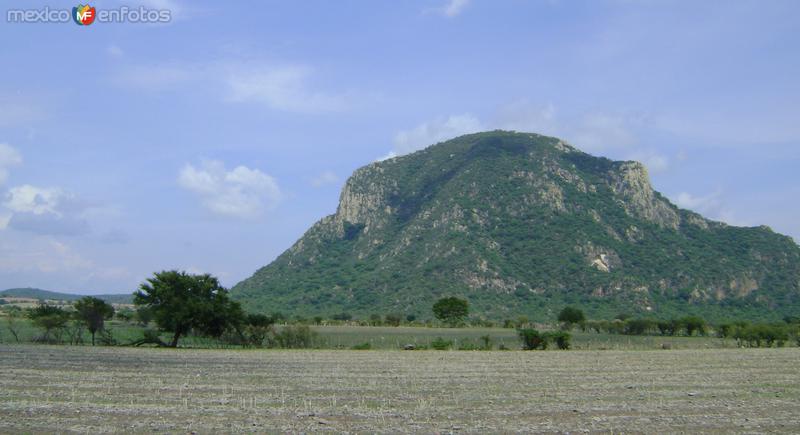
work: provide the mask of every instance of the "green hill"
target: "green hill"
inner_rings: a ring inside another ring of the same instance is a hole
[[[446,294],[467,297],[475,316],[497,320],[525,315],[533,319],[552,319],[564,304],[578,305],[594,318],[609,318],[621,312],[667,317],[695,313],[711,319],[732,318],[777,319],[785,315],[800,315],[800,249],[792,239],[763,227],[743,228],[712,221],[690,211],[679,209],[651,187],[645,167],[639,163],[598,158],[575,149],[559,139],[532,134],[497,131],[463,136],[409,155],[374,163],[356,170],[344,186],[337,211],[316,223],[289,250],[232,289],[232,296],[253,311],[327,316],[344,311],[362,317],[393,312],[428,318],[433,301]]]
[[[33,288],[12,288],[0,292],[0,297],[14,297],[47,300],[56,300],[71,301],[78,300],[86,295],[69,294]],[[109,303],[126,304],[132,304],[132,294],[104,294],[102,295],[91,295]]]

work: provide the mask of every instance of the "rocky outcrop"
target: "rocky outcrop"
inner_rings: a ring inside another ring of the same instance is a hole
[[[621,162],[608,175],[610,186],[614,193],[618,195],[618,201],[630,216],[640,218],[666,228],[677,229],[680,223],[680,218],[675,208],[665,199],[655,193],[651,186],[646,168],[639,162]]]

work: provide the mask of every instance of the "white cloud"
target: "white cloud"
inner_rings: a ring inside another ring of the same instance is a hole
[[[276,181],[270,176],[256,169],[250,169],[244,166],[239,166],[228,172],[221,161],[203,161],[199,169],[190,164],[186,164],[180,172],[178,179],[179,185],[197,195],[201,200],[202,205],[216,214],[242,218],[252,218],[258,216],[266,209],[274,207],[281,198],[281,193]]]
[[[570,132],[570,139],[577,145],[586,151],[595,151],[606,150],[612,148],[623,148],[635,145],[637,141],[629,127],[630,120],[623,116],[596,112],[585,115],[581,121],[577,123],[577,127],[574,131]]]
[[[333,172],[329,170],[325,170],[316,177],[311,180],[311,185],[314,187],[321,187],[323,186],[337,183],[339,181],[339,177]]]
[[[500,129],[524,132],[531,132],[546,135],[558,135],[559,129],[557,121],[557,115],[555,106],[551,103],[543,106],[537,106],[532,104],[526,100],[518,100],[501,107],[498,111],[494,124]]]
[[[107,48],[107,52],[110,56],[115,57],[122,57],[124,54],[123,50],[118,46],[114,44],[110,44]]]
[[[686,192],[681,192],[669,198],[680,207],[694,211],[708,218],[727,223],[731,225],[746,226],[750,224],[740,219],[727,207],[722,199],[722,195],[719,191],[703,196],[696,196]]]
[[[0,243],[0,272],[22,272],[31,271],[40,273],[73,272],[77,270],[84,271],[93,267],[93,263],[76,252],[67,244],[48,238],[35,238],[26,240],[22,243],[14,243],[8,242]]]
[[[469,4],[470,0],[450,0],[441,10],[444,15],[448,17],[454,17],[460,14],[468,4]]]
[[[419,150],[436,143],[462,135],[482,131],[484,127],[478,119],[470,114],[464,114],[460,115],[452,115],[446,118],[440,118],[430,122],[423,123],[412,129],[398,132],[395,136],[394,141],[394,149],[385,158],[395,157],[393,156],[407,154]]]
[[[6,144],[0,143],[0,186],[2,186],[8,178],[9,174],[9,169],[14,166],[20,165],[22,162],[22,157],[18,151],[12,147]]]
[[[77,235],[89,233],[89,224],[84,215],[91,207],[71,193],[59,188],[43,188],[25,184],[10,188],[2,205],[10,212],[3,227],[40,234],[55,235]]]
[[[349,92],[333,93],[317,89],[312,83],[315,76],[313,69],[307,66],[292,64],[277,65],[273,64],[261,64],[251,65],[241,61],[225,61],[213,63],[197,63],[193,64],[177,62],[145,65],[130,65],[119,71],[111,78],[112,82],[118,85],[138,90],[157,92],[193,87],[203,92],[216,93],[215,96],[225,101],[238,103],[251,102],[262,104],[274,110],[302,113],[322,113],[343,111],[355,106],[355,99],[364,97]]]
[[[670,162],[669,158],[655,151],[651,150],[649,151],[640,151],[630,154],[625,158],[628,160],[634,160],[643,163],[651,174],[666,172],[670,166]]]
[[[6,200],[3,205],[10,210],[14,212],[25,212],[39,215],[46,214],[52,214],[61,215],[58,209],[59,203],[71,195],[58,188],[41,188],[26,184],[9,189]]]
[[[292,112],[303,112],[307,113],[328,112],[344,110],[349,106],[348,97],[341,95],[336,95],[314,90],[309,86],[309,81],[313,73],[310,68],[303,66],[290,65],[277,67],[263,67],[249,70],[236,68],[228,75],[226,83],[230,91],[229,99],[236,102],[253,101],[262,103],[274,109]]]

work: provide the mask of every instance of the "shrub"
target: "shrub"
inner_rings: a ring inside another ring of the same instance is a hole
[[[453,342],[450,340],[445,340],[441,337],[437,337],[437,338],[430,342],[430,347],[436,350],[447,350],[453,347]]]
[[[559,313],[558,317],[558,321],[562,322],[569,328],[576,324],[582,324],[585,320],[585,316],[583,312],[579,309],[571,306],[567,306]]]
[[[401,316],[398,314],[389,314],[385,316],[385,324],[391,326],[395,327],[399,326],[402,320],[401,321]]]
[[[447,297],[439,299],[433,306],[432,310],[435,317],[439,320],[453,327],[463,322],[464,318],[466,318],[469,312],[469,305],[467,300],[456,298],[458,297]]]
[[[356,350],[368,350],[372,349],[372,347],[371,343],[367,342],[363,342],[365,343],[357,344],[351,347],[351,349]]]
[[[535,329],[528,328],[518,330],[518,335],[522,343],[523,349],[528,350],[534,350],[538,349],[545,350],[548,346],[548,338]]]
[[[559,349],[564,350],[570,349],[571,345],[571,334],[565,331],[556,331],[545,334],[547,340],[555,342]]]
[[[479,346],[473,343],[467,342],[463,342],[459,345],[458,350],[465,351],[471,351],[480,350]]]
[[[289,326],[282,328],[280,332],[275,333],[275,341],[278,346],[282,348],[294,349],[295,348],[311,348],[318,334],[307,326],[303,325],[296,326]]]
[[[37,341],[46,342],[60,342],[62,333],[70,318],[69,314],[59,307],[43,304],[39,305],[28,312],[28,316],[32,321],[34,325],[44,330],[42,336],[37,339]]]
[[[624,322],[623,333],[627,335],[644,335],[653,328],[654,324],[653,320],[645,319],[630,319]]]
[[[681,321],[685,329],[688,336],[692,336],[696,330],[697,335],[705,335],[706,331],[706,323],[704,319],[700,317],[696,316],[688,316],[681,319]]]
[[[491,350],[492,348],[492,341],[490,336],[488,335],[484,335],[480,337],[481,343],[482,341],[481,349],[484,350]]]

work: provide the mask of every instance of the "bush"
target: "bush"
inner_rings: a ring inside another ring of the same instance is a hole
[[[454,327],[459,324],[462,323],[469,313],[469,305],[467,300],[456,298],[458,297],[446,297],[440,299],[433,305],[432,310],[436,318],[451,327]]]
[[[568,332],[562,331],[556,331],[545,334],[547,341],[551,341],[555,342],[559,349],[564,350],[570,349],[571,345],[571,336]]]
[[[431,340],[430,347],[436,350],[447,350],[451,349],[453,345],[453,341],[449,340],[445,340],[441,337],[437,337],[437,338],[432,341]]]
[[[385,316],[385,321],[384,323],[389,326],[397,327],[401,324],[402,320],[401,316],[398,314],[389,314]]]
[[[370,350],[372,349],[372,345],[368,342],[363,342],[365,343],[357,344],[351,347],[352,350]]]
[[[465,351],[473,351],[480,350],[479,346],[473,343],[467,342],[463,342],[459,345],[458,350]]]
[[[316,332],[311,330],[308,326],[302,325],[290,326],[285,327],[279,332],[275,333],[275,341],[277,345],[282,348],[292,349],[299,348],[311,348],[318,335]]]
[[[564,323],[569,328],[576,324],[582,324],[585,320],[585,316],[583,312],[579,309],[574,307],[568,306],[561,310],[558,316],[558,321]]]
[[[624,322],[623,333],[627,335],[643,335],[649,332],[653,328],[654,324],[653,320],[645,319],[630,319]]]
[[[548,346],[548,337],[535,329],[529,328],[518,330],[518,335],[521,341],[524,350],[534,350],[538,349],[545,350]]]
[[[352,315],[348,313],[344,312],[331,316],[333,320],[343,321],[347,321],[352,320]]]
[[[681,321],[685,329],[688,336],[693,336],[695,331],[698,335],[706,335],[706,322],[703,318],[696,316],[689,316],[681,319]]]

